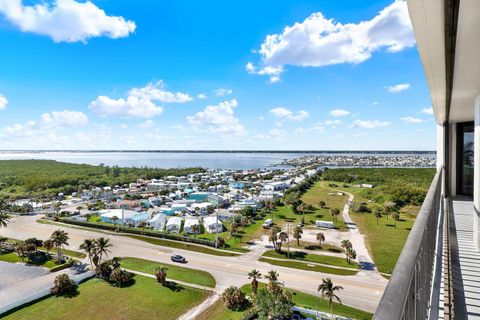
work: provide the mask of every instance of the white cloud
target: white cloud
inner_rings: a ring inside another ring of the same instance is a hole
[[[98,98],[90,103],[89,107],[93,112],[102,116],[138,117],[149,118],[160,115],[163,111],[162,107],[157,105],[149,99],[140,98],[131,96],[125,99],[122,98],[118,99],[113,99],[107,96],[99,96]]]
[[[340,117],[349,115],[350,113],[349,111],[341,109],[334,109],[329,112],[330,115],[336,117]]]
[[[199,94],[198,93],[197,98],[201,100],[207,99],[207,95],[203,94],[203,93]]]
[[[215,95],[221,97],[228,96],[226,95],[231,95],[233,93],[232,89],[223,88],[219,88],[219,89],[214,90]]]
[[[379,127],[386,127],[390,125],[392,123],[387,121],[371,120],[354,120],[353,124],[352,125],[353,127],[358,128],[371,129]]]
[[[343,123],[342,122],[341,120],[326,120],[324,123],[325,127],[326,126],[334,127],[339,125]]]
[[[235,117],[234,110],[238,105],[237,100],[233,99],[231,100],[222,102],[217,105],[207,106],[203,111],[199,112],[192,116],[187,117],[188,122],[201,130],[205,130],[209,132],[220,133],[228,133],[236,135],[245,135],[245,129],[240,123],[239,119]]]
[[[193,99],[190,95],[180,92],[172,92],[165,90],[165,84],[163,80],[148,83],[145,87],[141,88],[134,88],[130,90],[129,95],[141,98],[158,101],[166,103],[183,103],[192,101]]]
[[[374,102],[370,105],[375,106],[379,105],[379,102],[376,101]]]
[[[262,58],[262,70],[267,66],[278,70],[277,78],[285,65],[308,67],[319,67],[346,63],[357,64],[368,60],[374,52],[384,49],[389,52],[396,52],[414,46],[415,42],[406,2],[402,0],[397,0],[382,10],[371,20],[344,24],[327,18],[320,12],[313,14],[302,22],[298,22],[291,26],[284,27],[283,33],[268,35],[258,51]],[[247,72],[255,73],[256,67],[251,63],[246,66]]]
[[[301,121],[305,119],[309,116],[308,112],[304,110],[301,110],[295,113],[286,108],[282,107],[278,107],[270,110],[271,113],[276,117],[283,120],[297,121]]]
[[[62,126],[83,126],[88,124],[88,117],[82,112],[76,111],[65,110],[61,111],[53,111],[49,113],[44,113],[41,117],[43,124],[51,126],[51,125]]]
[[[146,121],[139,124],[139,127],[143,129],[151,128],[154,124],[154,121],[150,120],[146,120]]]
[[[0,94],[0,110],[4,110],[6,107],[8,103],[8,101],[6,97],[4,95]]]
[[[425,121],[422,119],[411,117],[404,117],[400,119],[405,123],[410,124],[415,124],[422,123]]]
[[[280,80],[280,76],[283,71],[283,66],[276,66],[278,67],[268,65],[258,70],[257,69],[250,61],[246,65],[246,71],[250,74],[264,75],[268,75],[269,77],[269,83],[275,83],[279,81]]]
[[[403,84],[399,84],[391,86],[390,87],[389,85],[387,89],[389,93],[399,93],[406,90],[410,88],[410,84],[405,83]]]
[[[423,114],[433,115],[434,111],[433,113],[433,108],[429,107],[431,108],[422,108],[420,112]]]
[[[125,37],[134,32],[136,28],[135,22],[126,19],[120,16],[109,16],[105,12],[90,1],[83,2],[79,2],[72,0],[55,0],[51,3],[43,1],[39,4],[29,6],[23,5],[23,0],[0,0],[0,11],[8,21],[24,32],[30,32],[50,37],[56,42],[76,42],[80,41],[85,42],[91,38],[105,36],[113,39]]]
[[[145,87],[139,88],[134,88],[129,91],[127,97],[125,98],[114,99],[107,96],[100,96],[95,100],[90,103],[89,108],[95,113],[104,116],[137,117],[149,118],[160,115],[163,111],[163,108],[154,102],[173,103],[184,103],[194,100],[191,96],[185,93],[179,92],[173,92],[165,90],[165,84],[161,79],[160,81],[148,83]]]

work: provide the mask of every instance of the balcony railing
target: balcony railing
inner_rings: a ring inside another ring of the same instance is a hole
[[[438,252],[440,250],[440,260],[442,248],[435,245],[442,240],[437,238],[442,230],[438,222],[443,222],[444,200],[442,193],[442,186],[444,182],[443,170],[439,169],[435,176],[411,231],[395,267],[373,319],[384,320],[397,320],[410,319],[415,320],[426,319],[430,311],[430,306],[434,269],[439,269]]]

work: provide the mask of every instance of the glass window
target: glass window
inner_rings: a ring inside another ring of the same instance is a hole
[[[474,159],[474,127],[473,123],[464,123],[458,125],[458,144],[459,148],[457,149],[458,155],[458,174],[459,179],[458,183],[459,187],[458,193],[464,195],[469,196],[473,196],[473,181]]]

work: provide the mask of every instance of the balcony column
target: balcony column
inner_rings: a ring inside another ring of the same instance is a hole
[[[474,209],[473,236],[475,249],[480,252],[480,228],[479,230],[480,222],[479,224],[480,216],[480,95],[475,99],[474,118],[474,180],[474,191],[473,189],[474,197],[473,201]]]

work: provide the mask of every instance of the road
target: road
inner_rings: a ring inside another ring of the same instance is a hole
[[[280,275],[279,279],[286,287],[312,294],[317,294],[317,288],[323,278],[331,278],[335,285],[343,286],[340,296],[344,304],[370,312],[374,312],[387,283],[386,279],[372,271],[360,271],[356,276],[341,276],[270,265],[259,261],[256,254],[248,254],[232,257],[217,256],[154,245],[143,241],[121,236],[54,225],[36,223],[38,217],[32,216],[20,216],[12,219],[7,228],[0,228],[0,235],[18,239],[25,239],[31,237],[46,239],[58,228],[67,231],[70,237],[68,249],[77,250],[84,239],[89,238],[108,237],[113,245],[110,256],[129,257],[141,258],[171,264],[170,257],[172,253],[184,255],[188,261],[185,267],[207,271],[215,277],[217,283],[216,290],[221,291],[230,285],[240,286],[248,282],[247,273],[255,268],[263,274],[274,268]]]

